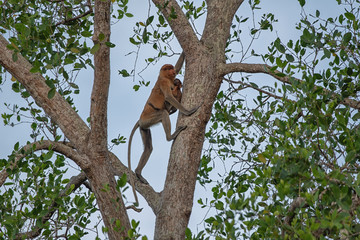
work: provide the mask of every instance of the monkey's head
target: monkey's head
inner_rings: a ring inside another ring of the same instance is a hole
[[[176,72],[174,66],[170,64],[166,64],[164,65],[163,65],[160,71],[160,75],[161,74],[166,77],[174,79],[176,75]]]
[[[182,83],[177,77],[174,81],[174,85],[178,87],[178,88],[182,88]]]

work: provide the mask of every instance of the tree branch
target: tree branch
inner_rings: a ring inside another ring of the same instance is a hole
[[[186,53],[182,52],[177,61],[175,65],[175,70],[177,75],[179,73],[183,65],[185,58],[185,54]]]
[[[61,198],[67,195],[67,192],[73,184],[75,186],[73,190],[71,191],[73,192],[78,188],[79,188],[82,183],[87,179],[85,173],[83,172],[79,174],[79,175],[71,177],[70,180],[64,189],[60,192],[58,197],[56,198]],[[34,238],[40,235],[43,229],[38,227],[35,227],[33,231],[17,234],[14,239],[29,239]],[[56,199],[54,199],[54,200],[48,209],[48,213],[44,216],[43,216],[41,220],[42,224],[46,223],[53,215],[56,211],[58,209],[59,205],[56,201]]]
[[[306,198],[302,197],[296,197],[290,205],[288,209],[288,213],[284,220],[284,223],[290,226],[292,221],[295,216],[295,213],[296,209],[301,208],[306,208],[310,206],[306,203]],[[360,205],[360,198],[356,193],[352,193],[352,202],[351,206],[349,210],[345,210],[340,207],[340,208],[336,210],[339,212],[347,212],[351,215],[353,216],[354,215],[356,210]],[[326,236],[325,232],[330,229],[326,228],[319,228],[319,229],[313,232],[314,236],[318,237],[322,236]],[[345,237],[347,236],[347,231],[342,231],[341,234]],[[314,190],[310,193],[315,194],[316,190]],[[319,196],[319,201],[321,198],[321,196]],[[342,239],[346,239],[347,238],[340,238]],[[339,180],[336,180],[335,183]],[[326,191],[327,189],[323,190]]]
[[[10,169],[14,169],[19,161],[30,153],[32,153],[41,150],[52,150],[62,154],[76,163],[79,161],[82,161],[83,156],[73,149],[70,143],[55,142],[47,140],[40,141],[28,144],[19,150],[15,155],[15,161],[11,164]],[[135,188],[146,200],[155,213],[159,210],[160,202],[160,193],[156,192],[150,185],[142,184],[138,179],[132,171],[133,176],[132,176],[135,180]],[[113,165],[114,175],[121,177],[124,173],[128,173],[128,168],[111,152],[109,152],[112,167]],[[0,173],[0,188],[4,183],[8,175],[6,169],[3,169]]]
[[[290,77],[288,76],[282,77],[283,73],[280,72],[276,70],[274,71],[271,70],[271,67],[265,64],[259,64],[237,63],[229,63],[227,64],[221,64],[220,67],[221,74],[224,75],[235,72],[254,73],[263,73],[269,75],[282,82],[286,84],[291,84],[291,80],[301,82],[299,83],[304,83],[304,80],[299,79],[294,77]],[[340,103],[348,106],[355,109],[360,110],[360,102],[349,98],[344,98]],[[317,88],[321,88],[325,94],[330,94],[334,98],[339,98],[341,97],[337,94],[319,86],[314,87]]]
[[[270,97],[277,99],[280,99],[280,101],[283,97],[277,95],[264,90],[247,83],[246,83],[242,81],[235,81],[225,78],[224,77],[225,81],[226,81],[230,83],[236,84],[240,84],[245,87],[243,88],[248,88],[248,87],[253,89],[259,92],[261,92],[269,96]],[[287,99],[287,101],[293,101],[288,99]]]
[[[90,0],[89,0],[86,2],[88,3],[84,5],[90,8],[89,9],[89,10],[79,15],[69,19],[66,19],[62,21],[55,24],[55,28],[56,27],[60,25],[68,23],[75,20],[79,19],[92,13],[93,13],[93,11]],[[50,1],[53,2],[60,2],[64,0],[52,0],[54,1]]]
[[[308,206],[306,203],[306,199],[303,197],[298,197],[294,199],[294,200],[290,205],[288,209],[288,214],[284,220],[285,224],[290,225],[291,225],[291,221],[292,221],[295,215],[295,210],[301,207],[305,207],[304,208]]]
[[[94,32],[93,39],[94,45],[99,45],[99,49],[94,53],[94,82],[91,95],[90,120],[91,130],[89,140],[89,146],[94,152],[107,154],[107,112],[108,96],[110,80],[110,48],[105,43],[110,41],[110,10],[106,10],[107,4],[98,4],[95,9],[96,13],[94,17]]]
[[[85,161],[83,156],[81,155],[75,150],[69,146],[66,145],[66,143],[56,142],[48,140],[41,140],[43,141],[39,141],[32,143],[27,144],[16,153],[15,154],[15,159],[11,164],[9,168],[12,170],[13,169],[17,166],[18,161],[27,156],[27,155],[36,151],[43,150],[52,150],[62,154],[68,158],[73,160],[77,164],[82,161]],[[6,169],[3,169],[0,173],[0,188],[4,183],[5,181],[8,176]]]
[[[151,0],[160,10],[167,20],[171,28],[185,53],[191,50],[190,46],[196,44],[200,43],[195,33],[188,20],[183,12],[181,8],[175,0]],[[173,17],[175,13],[176,17]]]
[[[225,55],[226,43],[230,35],[231,24],[233,23],[234,16],[236,12],[239,8],[243,1],[244,0],[227,0],[225,5],[223,0],[213,0],[211,1],[207,1],[207,15],[203,33],[201,40],[207,48],[211,48],[211,51],[217,51],[216,55],[222,58],[220,62],[225,62]]]
[[[161,194],[157,192],[148,184],[144,184],[138,179],[133,171],[131,171],[132,176],[128,176],[127,179],[130,185],[130,179],[133,178],[134,180],[135,185],[135,189],[143,196],[156,215],[160,209],[160,198]],[[118,159],[116,155],[111,152],[109,152],[110,160],[113,167],[114,174],[120,177],[125,173],[128,174],[129,171],[127,167]]]
[[[75,145],[76,149],[80,152],[87,151],[84,147],[86,145],[89,129],[86,124],[64,98],[63,98],[57,91],[52,99],[48,99],[48,93],[50,89],[45,82],[45,79],[38,73],[31,73],[32,66],[22,55],[7,48],[9,44],[7,40],[0,34],[0,64],[22,84],[34,99],[37,104],[42,107],[45,113],[50,116],[53,121],[57,124],[68,139]],[[77,163],[83,169],[89,165],[89,161],[81,161]],[[16,56],[17,61],[13,61],[13,56]]]

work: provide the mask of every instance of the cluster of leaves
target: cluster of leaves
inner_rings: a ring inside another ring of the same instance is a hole
[[[74,191],[74,185],[67,186],[70,180],[65,177],[67,170],[64,170],[65,162],[64,156],[60,155],[54,155],[53,151],[45,151],[39,154],[34,152],[35,146],[27,150],[19,149],[19,143],[17,143],[12,154],[9,157],[10,161],[3,159],[0,160],[0,169],[6,168],[11,180],[5,183],[0,196],[0,220],[1,224],[0,239],[9,239],[35,237],[41,233],[44,238],[55,238],[61,236],[65,236],[69,239],[79,239],[88,233],[86,228],[90,223],[90,215],[96,211],[95,202],[95,198],[93,194],[78,190],[77,194],[73,196],[69,195]],[[56,219],[56,225],[46,220],[50,218]],[[16,163],[16,168],[10,167]],[[27,156],[20,159],[20,155]]]
[[[92,62],[90,53],[91,49],[88,45],[87,41],[92,35],[92,22],[90,18],[92,14],[92,7],[90,2],[84,4],[82,1],[75,0],[67,1],[30,1],[6,1],[2,4],[0,24],[0,32],[9,36],[10,45],[7,48],[14,50],[13,59],[17,60],[17,54],[20,54],[29,60],[33,67],[31,71],[40,73],[46,78],[46,82],[50,89],[47,97],[52,98],[57,90],[72,106],[73,104],[71,94],[78,94],[80,90],[75,81],[78,72],[88,66],[92,67]],[[47,116],[34,106],[34,102],[29,98],[29,94],[23,86],[14,78],[12,78],[13,84],[12,89],[26,99],[28,107],[7,106],[12,110],[12,113],[2,113],[5,124],[9,123],[9,115],[17,116],[17,123],[22,122],[20,116],[25,116],[37,126],[45,127],[54,132],[55,130]]]
[[[260,21],[256,22],[254,17],[246,16],[241,16],[235,15],[233,23],[231,27],[231,33],[230,37],[227,42],[226,51],[228,59],[232,59],[234,57],[239,58],[240,63],[253,56],[260,56],[251,47],[255,40],[259,39],[262,32],[267,31],[273,31],[273,24],[277,22],[273,13],[268,13],[262,15]],[[259,7],[260,1],[257,0],[255,1],[250,0],[249,3],[251,10],[252,8],[253,13],[261,7]],[[250,32],[244,32],[244,29],[249,28],[250,26]],[[251,18],[252,20],[250,24]]]
[[[35,147],[25,152],[17,143],[12,154],[6,159],[0,159],[0,167],[2,178],[6,169],[7,180],[0,188],[0,239],[29,238],[39,236],[43,239],[65,238],[70,239],[81,239],[92,230],[98,236],[98,226],[101,220],[94,224],[94,218],[98,212],[94,195],[86,188],[75,188],[70,183],[72,174],[78,174],[77,170],[68,171],[70,161],[61,154],[56,154],[50,149],[44,149],[38,152]],[[25,57],[33,66],[31,72],[41,74],[49,87],[48,98],[52,98],[56,92],[63,96],[74,109],[73,94],[78,94],[80,90],[76,82],[79,71],[93,67],[92,56],[98,48],[93,45],[91,38],[93,34],[93,1],[67,0],[58,1],[38,0],[9,0],[0,2],[0,33],[10,41],[8,48],[14,51],[13,59],[17,60],[19,54]],[[20,104],[13,104],[5,103],[5,110],[2,109],[1,116],[5,125],[12,126],[25,123],[30,127],[32,143],[38,140],[48,139],[57,142],[62,138],[60,129],[35,103],[23,85],[11,76],[11,87],[14,92],[19,94],[25,101]],[[114,1],[112,17],[118,20],[124,17],[133,17],[128,11],[128,0],[118,0]],[[8,75],[0,66],[0,84],[4,84]],[[124,141],[121,136],[112,143],[118,144]],[[113,43],[106,43],[108,47],[113,47]],[[29,141],[25,146],[32,146]],[[90,216],[93,222],[90,227]]]
[[[99,47],[97,44],[91,47],[92,43],[91,38],[93,34],[93,7],[91,1],[68,0],[60,1],[51,1],[43,0],[39,1],[31,0],[25,1],[5,1],[2,5],[0,17],[0,32],[9,35],[10,44],[8,48],[14,51],[13,59],[17,60],[17,54],[24,56],[33,66],[31,72],[40,72],[46,79],[46,83],[49,87],[48,97],[52,98],[56,91],[62,95],[67,100],[69,104],[73,105],[72,94],[77,94],[81,91],[75,81],[80,70],[85,69],[89,67],[93,68],[92,60],[92,56]],[[116,19],[121,19],[125,16],[132,17],[132,14],[128,12],[128,0],[118,0],[117,7],[111,16]],[[30,97],[25,88],[13,77],[13,90],[21,94],[24,99]],[[110,47],[115,47],[114,43],[105,43]],[[33,103],[30,99],[27,103],[31,104]],[[23,111],[22,107],[19,112]],[[2,81],[2,75],[0,75]]]
[[[138,55],[140,51],[141,46],[146,45],[151,45],[153,49],[157,52],[156,56],[145,58],[146,65],[145,69],[141,70],[139,74],[146,69],[149,65],[157,62],[161,57],[174,55],[176,53],[171,46],[175,37],[172,31],[170,31],[168,21],[170,21],[177,18],[175,11],[171,12],[170,18],[166,20],[159,9],[167,6],[168,2],[167,2],[162,6],[158,6],[156,14],[149,11],[146,20],[137,22],[135,25],[133,36],[129,38],[130,43],[137,47],[137,51],[128,54],[134,53]],[[184,1],[182,6],[189,21],[192,22],[200,18],[206,11],[206,5],[204,0],[197,6],[193,1]],[[134,68],[130,71],[123,69],[118,72],[122,77],[131,77],[135,78],[135,69],[137,62],[135,62]],[[142,79],[134,87],[135,91],[139,90],[140,86],[148,86],[150,82]]]
[[[235,98],[234,90],[219,93],[212,120],[213,124],[206,136],[212,145],[205,154],[199,176],[202,182],[210,181],[212,167],[208,167],[211,157],[215,153],[230,169],[212,189],[213,197],[211,201],[198,200],[203,207],[213,206],[217,213],[205,220],[206,229],[195,238],[206,239],[210,235],[220,239],[335,239],[342,237],[349,239],[358,239],[360,230],[359,218],[360,204],[360,167],[358,163],[360,159],[360,135],[358,106],[360,85],[359,1],[344,1],[346,8],[344,13],[335,18],[321,19],[319,10],[311,17],[305,16],[298,25],[302,37],[295,42],[291,41],[284,45],[278,38],[269,47],[269,53],[263,56],[264,60],[272,64],[274,73],[279,78],[287,76],[286,81],[279,87],[275,84],[276,91],[269,91],[269,87],[260,92],[254,108],[244,106],[244,101]],[[258,90],[256,85],[252,83],[251,88]],[[268,101],[269,97],[275,97],[274,101]],[[242,90],[243,85],[235,90]],[[192,239],[190,233],[187,238]],[[229,160],[235,159],[235,163]]]
[[[10,33],[9,41],[11,42],[10,49],[14,50],[13,59],[17,60],[17,53],[19,53],[27,58],[32,63],[33,67],[32,72],[39,72],[45,75],[49,75],[49,85],[56,84],[58,88],[64,90],[59,92],[67,95],[71,94],[65,89],[78,89],[76,85],[72,80],[72,71],[76,71],[82,69],[91,64],[91,60],[87,54],[90,50],[84,38],[88,38],[92,36],[91,23],[88,19],[88,15],[92,14],[92,7],[75,0],[76,1],[47,2],[49,1],[23,1],[20,5],[18,1],[6,1],[3,5],[2,10],[1,29],[2,33]],[[71,66],[71,71],[67,70],[66,66]]]

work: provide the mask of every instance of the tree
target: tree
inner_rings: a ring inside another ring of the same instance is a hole
[[[359,193],[358,189],[359,173],[358,163],[359,157],[359,66],[360,61],[359,48],[359,1],[337,1],[342,8],[338,16],[323,18],[318,10],[308,14],[304,13],[297,27],[301,34],[299,39],[285,42],[278,38],[268,47],[269,52],[261,56],[269,65],[235,63],[227,65],[233,70],[250,73],[263,73],[271,75],[276,81],[271,84],[256,81],[252,78],[243,76],[238,80],[228,79],[229,85],[228,89],[219,93],[212,118],[213,123],[207,136],[212,145],[203,157],[204,166],[199,173],[204,183],[209,182],[210,159],[214,156],[230,165],[229,170],[213,189],[213,198],[209,203],[199,200],[205,206],[210,205],[218,211],[206,220],[206,234],[201,233],[199,238],[204,238],[209,234],[221,238],[241,239],[359,239]],[[249,106],[239,95],[239,90],[252,89],[258,93],[254,104]],[[228,163],[230,159],[235,159],[232,164]],[[298,1],[304,7],[305,1]]]
[[[188,126],[186,131],[178,136],[172,145],[164,190],[159,194],[151,186],[135,181],[136,189],[146,200],[156,216],[155,239],[205,238],[209,235],[235,239],[240,236],[252,238],[296,238],[328,236],[357,237],[357,219],[358,197],[357,188],[358,130],[357,126],[358,114],[351,109],[358,109],[357,93],[358,89],[359,61],[358,1],[344,1],[350,7],[336,19],[321,20],[319,11],[315,13],[315,21],[304,18],[298,27],[303,33],[299,41],[285,44],[277,38],[262,57],[267,63],[244,63],[249,56],[260,56],[254,51],[244,51],[239,55],[231,53],[233,42],[241,42],[241,25],[249,20],[236,15],[244,0],[209,0],[197,5],[188,1],[171,1],[153,0],[159,12],[138,23],[135,34],[130,40],[134,45],[151,44],[159,52],[158,57],[168,55],[168,48],[161,48],[157,42],[168,40],[174,34],[186,56],[183,102],[185,106],[203,103],[197,113],[189,117],[179,115],[177,124]],[[99,208],[109,239],[137,238],[136,228],[138,223],[129,221],[122,194],[129,171],[108,148],[107,106],[110,77],[110,50],[114,47],[110,39],[110,18],[131,17],[127,5],[128,1],[74,1],[8,1],[2,2],[1,31],[10,38],[0,37],[0,65],[13,77],[12,89],[28,101],[28,107],[14,108],[14,114],[3,114],[4,123],[11,124],[15,116],[19,122],[25,112],[32,118],[32,142],[17,144],[8,159],[1,160],[0,182],[3,187],[1,198],[1,238],[19,239],[39,236],[77,239],[84,236],[89,220],[88,216]],[[207,230],[194,236],[186,230],[192,209],[196,180],[205,185],[213,180],[209,177],[214,154],[227,162],[235,159],[234,166],[213,189],[214,197],[210,204],[218,210],[216,215],[207,219]],[[89,126],[78,115],[71,96],[77,93],[78,87],[73,80],[73,72],[87,67],[94,69]],[[262,31],[273,29],[274,15],[269,12],[250,31],[251,40],[256,40]],[[271,77],[282,86],[261,86],[249,80],[245,73],[261,73]],[[253,108],[247,107],[237,93],[246,88],[251,88],[259,93]],[[65,158],[70,159],[82,170],[80,174],[66,180]],[[192,23],[206,12],[206,19],[200,41]],[[260,1],[249,1],[251,10],[257,11]],[[209,140],[210,148],[201,156],[205,138]],[[320,60],[330,65],[318,71]],[[76,192],[83,183],[90,191]],[[220,90],[224,80],[228,83],[228,90]],[[89,48],[86,38],[92,37],[93,45]],[[209,120],[213,123],[206,134],[206,126]],[[231,62],[234,55],[242,61]],[[233,73],[242,73],[238,81]],[[125,70],[121,70],[123,77],[130,74]],[[111,9],[111,4],[117,4],[116,11]],[[124,141],[121,137],[113,142],[118,143]],[[161,33],[158,28],[168,29]],[[302,7],[306,1],[299,1]]]

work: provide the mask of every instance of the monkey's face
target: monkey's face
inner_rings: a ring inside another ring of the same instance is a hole
[[[180,80],[176,78],[174,81],[174,85],[178,87],[180,90],[182,88],[182,84]]]
[[[166,64],[161,68],[161,72],[163,72],[166,77],[171,78],[175,78],[176,74],[176,72],[174,66],[170,64]]]

